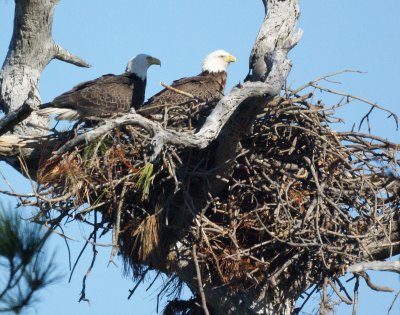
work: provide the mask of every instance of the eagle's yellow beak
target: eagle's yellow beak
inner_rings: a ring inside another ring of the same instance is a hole
[[[236,62],[236,57],[232,55],[228,55],[226,58],[226,60],[228,63],[235,62]]]
[[[161,61],[159,59],[152,57],[147,57],[147,62],[148,60],[149,65],[160,65],[161,67]]]

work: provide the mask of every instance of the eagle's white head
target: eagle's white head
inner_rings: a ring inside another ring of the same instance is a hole
[[[216,50],[205,57],[202,68],[203,71],[214,72],[219,72],[226,71],[229,63],[234,62],[236,61],[236,57],[223,50]]]
[[[130,59],[128,63],[126,68],[126,72],[134,73],[136,75],[143,80],[147,78],[147,72],[148,68],[152,65],[158,65],[162,66],[160,60],[149,55],[145,54],[139,54],[134,57]]]

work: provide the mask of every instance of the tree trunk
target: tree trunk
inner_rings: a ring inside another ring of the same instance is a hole
[[[298,0],[263,0],[265,16],[249,59],[249,72],[243,84],[236,87],[219,102],[202,127],[196,134],[166,130],[158,123],[134,113],[104,121],[101,125],[79,135],[64,144],[54,152],[50,150],[56,146],[48,143],[59,141],[55,136],[48,136],[49,119],[38,116],[34,113],[20,124],[14,125],[26,115],[25,108],[36,110],[40,102],[38,83],[42,72],[48,63],[55,58],[80,66],[87,67],[87,63],[56,45],[51,35],[52,20],[57,0],[16,0],[14,30],[8,54],[0,76],[0,108],[8,115],[0,123],[0,135],[14,126],[13,134],[8,134],[0,137],[0,157],[22,172],[25,162],[33,179],[43,153],[42,145],[47,142],[46,158],[52,155],[57,158],[84,143],[89,143],[117,127],[129,125],[138,126],[151,133],[153,146],[152,159],[156,160],[166,145],[173,145],[178,148],[209,149],[215,155],[213,169],[207,176],[208,189],[204,195],[193,196],[191,206],[191,220],[196,221],[207,203],[209,195],[216,196],[226,187],[225,178],[232,174],[232,161],[236,156],[240,141],[251,131],[255,118],[267,106],[276,103],[291,68],[291,61],[286,56],[302,37],[302,31],[295,31],[300,12]],[[294,313],[294,304],[300,294],[316,281],[310,274],[312,270],[305,270],[293,281],[277,279],[280,274],[288,273],[286,264],[299,256],[282,255],[286,260],[275,269],[277,274],[269,274],[262,280],[268,283],[252,287],[245,292],[231,290],[228,285],[223,285],[215,279],[202,280],[192,235],[179,235],[168,250],[168,256],[156,260],[150,265],[162,272],[174,273],[202,298],[204,313],[209,306],[213,314],[270,314],[285,315]],[[390,224],[391,230],[387,231],[377,225],[376,230],[382,233],[382,237],[365,238],[360,242],[374,259],[383,259],[400,250],[399,245],[386,246],[386,241],[399,240],[398,224]],[[179,205],[179,200],[173,200],[184,214],[188,212],[187,205]],[[371,264],[352,267],[356,270],[374,267]],[[318,187],[318,198],[323,198],[322,188]],[[285,243],[273,234],[274,241]],[[322,248],[325,244],[321,241],[316,247]],[[141,261],[137,264],[148,264],[148,261]],[[20,154],[24,161],[21,165]]]
[[[41,74],[49,62],[53,59],[59,59],[83,67],[90,67],[87,63],[63,49],[55,43],[52,37],[52,26],[54,10],[59,0],[16,0],[13,33],[7,56],[0,74],[0,109],[7,114],[18,110],[25,104],[36,110],[41,102],[38,86]],[[6,161],[18,170],[22,172],[17,156],[21,153],[29,165],[37,167],[40,154],[37,149],[43,144],[38,137],[48,135],[50,118],[36,115],[34,111],[28,118],[14,128],[14,137],[3,138],[3,142],[0,138],[3,147],[0,151]],[[11,147],[4,140],[14,140]],[[9,127],[4,125],[0,132]],[[22,140],[26,139],[27,143]]]

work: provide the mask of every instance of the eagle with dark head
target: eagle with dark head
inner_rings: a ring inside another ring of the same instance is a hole
[[[184,124],[189,126],[189,128],[198,126],[204,119],[200,119],[199,115],[204,118],[205,112],[209,112],[223,96],[227,78],[227,67],[229,63],[237,61],[234,56],[223,50],[216,50],[205,57],[202,68],[202,72],[195,76],[183,78],[175,81],[168,87],[151,97],[137,112],[142,115],[160,121],[166,122],[168,126],[176,127],[182,125],[182,121],[189,117],[189,122]]]
[[[112,116],[112,115],[130,112],[131,108],[137,109],[144,103],[145,91],[147,80],[147,70],[152,65],[161,65],[160,60],[151,56],[144,54],[140,54],[129,60],[125,73],[119,75],[107,74],[93,80],[81,83],[70,90],[56,97],[52,102],[46,103],[41,105],[37,114],[46,115],[56,114],[55,120],[73,120],[82,119],[89,120]]]

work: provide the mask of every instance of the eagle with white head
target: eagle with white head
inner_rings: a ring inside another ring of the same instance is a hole
[[[223,50],[216,50],[205,57],[202,68],[202,72],[195,76],[182,78],[173,82],[170,87],[164,89],[149,99],[137,112],[144,116],[148,116],[154,119],[165,120],[165,112],[169,111],[169,117],[174,114],[172,111],[182,112],[186,107],[192,103],[202,104],[207,103],[216,104],[223,96],[227,78],[227,68],[229,64],[236,61],[235,57],[229,53]],[[164,116],[160,118],[159,116]]]
[[[147,80],[147,70],[152,65],[161,65],[160,60],[151,56],[144,54],[139,54],[128,61],[125,73],[119,75],[107,74],[93,80],[81,83],[70,90],[56,97],[52,102],[41,104],[38,114],[43,115],[47,115],[56,114],[55,120],[72,120],[83,119],[87,120],[96,119],[113,115],[130,112],[131,108],[137,109],[144,103],[145,91]]]

